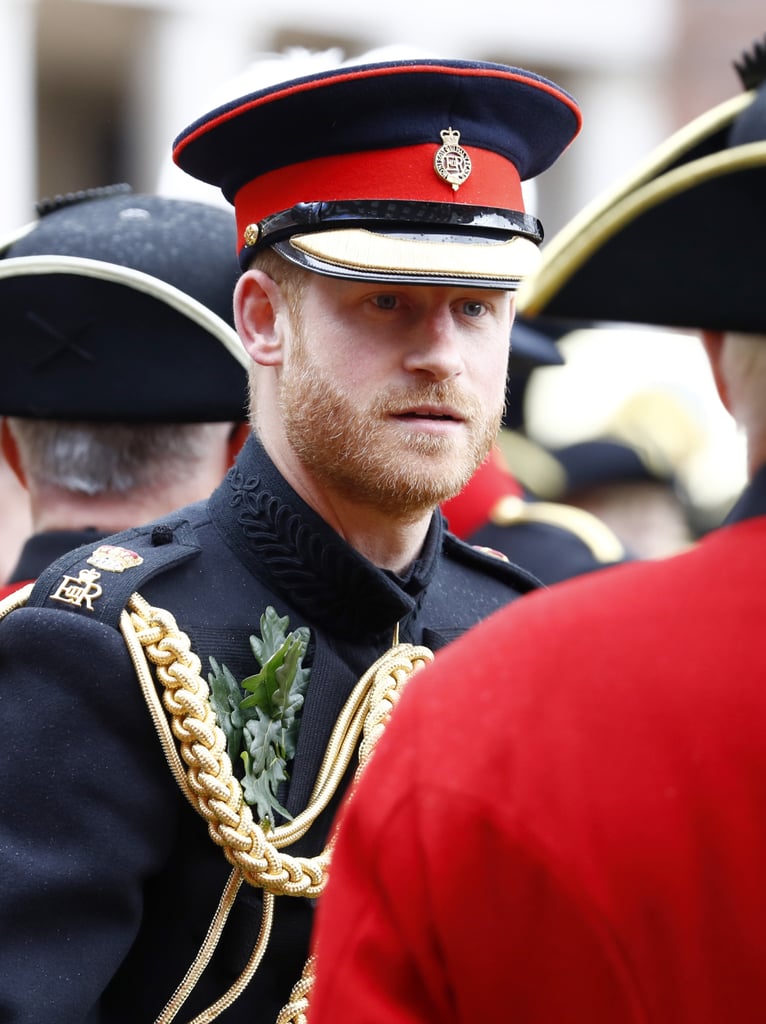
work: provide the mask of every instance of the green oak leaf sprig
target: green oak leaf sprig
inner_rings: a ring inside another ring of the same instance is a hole
[[[289,616],[280,617],[270,605],[260,619],[261,637],[250,636],[250,645],[260,670],[238,682],[227,667],[210,658],[213,671],[209,675],[211,704],[226,738],[228,754],[233,765],[241,761],[243,765],[242,787],[245,801],[253,807],[262,826],[274,827],[274,812],[290,819],[290,815],[277,799],[278,785],[289,778],[287,765],[295,755],[300,714],[310,673],[303,663],[310,637],[310,630],[304,626],[288,632]]]

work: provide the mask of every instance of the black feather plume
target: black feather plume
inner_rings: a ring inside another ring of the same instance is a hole
[[[739,61],[734,61],[734,67],[740,77],[744,90],[757,89],[766,79],[766,35],[763,40],[754,43],[751,51],[743,53]]]
[[[109,197],[114,195],[132,192],[132,187],[126,183],[120,183],[101,187],[85,189],[80,191],[57,195],[51,198],[44,198],[37,202],[36,211],[39,217],[43,217],[53,212],[79,203],[96,199]]]

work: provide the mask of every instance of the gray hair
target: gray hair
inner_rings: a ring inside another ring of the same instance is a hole
[[[163,482],[176,481],[195,473],[195,466],[202,461],[211,444],[211,432],[220,430],[220,425],[200,423],[182,424],[143,423],[139,424],[76,422],[24,419],[12,417],[7,421],[17,443],[24,472],[39,483],[86,495],[125,494],[158,486]]]

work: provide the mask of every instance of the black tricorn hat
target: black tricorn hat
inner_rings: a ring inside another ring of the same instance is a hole
[[[564,493],[557,496],[564,501],[583,489],[624,482],[650,482],[672,483],[674,474],[669,463],[662,466],[646,457],[640,449],[624,440],[606,436],[586,439],[553,449],[550,453],[564,469],[566,481]]]
[[[766,332],[766,308],[762,294],[766,268],[763,245],[766,217],[766,49],[760,43],[736,66],[747,91],[703,114],[667,140],[616,188],[587,206],[548,243],[537,271],[526,281],[517,298],[517,308],[527,315],[623,321],[692,329],[727,330],[754,333]]]
[[[537,218],[524,213],[520,182],[546,171],[581,130],[578,104],[561,87],[531,72],[497,63],[428,59],[352,64],[272,85],[213,110],[185,129],[174,142],[173,160],[188,174],[219,187],[236,211],[241,264],[245,268],[259,248],[271,247],[288,260],[324,275],[412,283],[455,284],[513,289],[538,262],[542,228]]]
[[[517,316],[512,327],[509,367],[510,374],[528,373],[536,367],[561,365],[566,361],[556,343],[561,332],[545,327],[543,321],[528,320],[523,316]]]
[[[107,422],[212,422],[246,420],[248,359],[233,326],[233,289],[240,271],[234,253],[236,222],[228,210],[200,202],[134,194],[128,186],[107,186],[38,203],[39,219],[0,241],[0,306],[3,311],[2,370],[0,377],[0,415],[29,418]]]
[[[559,340],[576,326],[556,319],[541,317],[530,320],[522,315],[516,315],[511,334],[511,347],[506,384],[505,406],[501,425],[506,429],[523,431],[525,424],[525,405],[526,393],[530,378],[535,369],[565,364],[565,358],[558,344]]]

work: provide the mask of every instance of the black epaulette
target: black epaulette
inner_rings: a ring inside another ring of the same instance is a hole
[[[87,616],[116,627],[130,596],[159,574],[196,556],[201,550],[189,521],[171,518],[140,527],[132,528],[68,552],[52,563],[39,576],[27,601],[28,606],[59,608]]]
[[[522,594],[544,586],[538,578],[522,567],[510,561],[504,553],[487,547],[468,544],[450,532],[445,532],[445,550],[457,560],[486,572],[498,579],[507,582]]]

